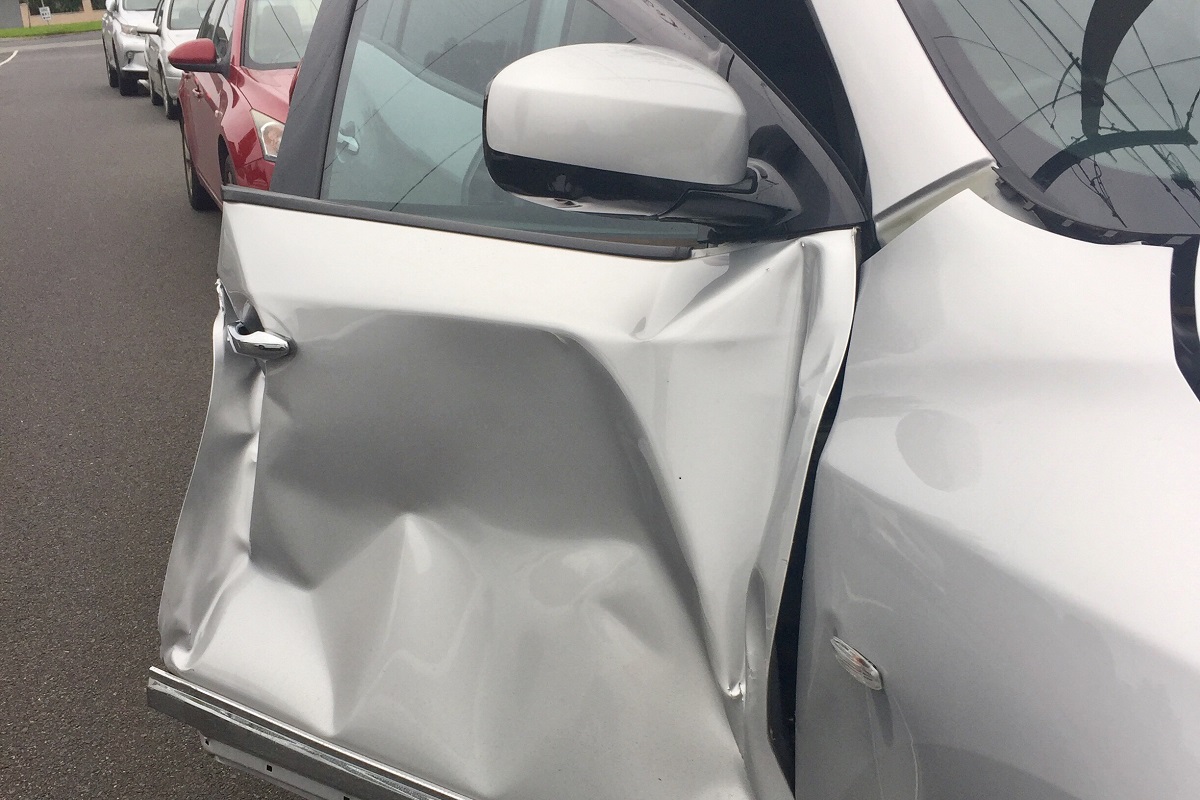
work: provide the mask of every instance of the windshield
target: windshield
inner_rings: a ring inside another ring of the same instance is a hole
[[[279,68],[296,66],[302,58],[321,0],[248,0],[245,21],[246,29],[245,56],[248,66],[259,68]]]
[[[131,11],[153,11],[157,8],[159,0],[124,0],[122,6],[124,10]]]
[[[174,30],[185,30],[198,29],[204,12],[207,8],[208,0],[174,0],[171,6],[167,28]]]
[[[1085,234],[1112,241],[1200,232],[1200,147],[1197,143],[1195,114],[1200,96],[1200,2],[1186,0],[902,0],[944,80],[976,130],[993,151],[1005,181],[1053,219],[1083,224]]]

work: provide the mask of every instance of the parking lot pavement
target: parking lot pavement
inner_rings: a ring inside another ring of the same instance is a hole
[[[157,662],[156,612],[161,578],[203,420],[210,372],[209,337],[216,306],[213,285],[220,215],[191,212],[184,195],[178,128],[144,97],[123,98],[107,86],[98,33],[0,45],[0,152],[0,544],[0,798],[212,798],[291,797],[209,761],[185,727],[144,708],[146,668]]]

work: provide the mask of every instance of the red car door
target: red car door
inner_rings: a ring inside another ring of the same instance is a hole
[[[184,104],[184,120],[193,162],[198,176],[213,195],[220,198],[221,174],[217,146],[220,129],[220,120],[230,103],[230,83],[222,73],[188,73],[181,90],[181,98]],[[210,27],[202,25],[200,38],[211,38],[214,43],[218,61],[228,69],[235,60],[235,24],[236,12],[241,6],[240,0],[227,0],[220,6],[221,0],[217,0],[210,9],[206,24],[215,17]]]

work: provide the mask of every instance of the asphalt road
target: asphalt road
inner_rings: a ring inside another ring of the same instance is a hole
[[[217,302],[213,290],[220,214],[197,214],[188,207],[184,193],[178,128],[144,97],[123,98],[106,84],[98,34],[35,40],[0,40],[0,798],[280,798],[291,796],[209,761],[188,729],[144,707],[146,669],[158,662],[156,620],[159,591],[175,524],[203,423],[210,372],[209,336]]]

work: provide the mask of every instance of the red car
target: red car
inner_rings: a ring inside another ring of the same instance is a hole
[[[201,23],[196,40],[179,45],[169,56],[171,64],[185,71],[179,90],[185,180],[190,204],[198,210],[211,208],[221,203],[221,184],[232,184],[268,189],[287,114],[290,89],[321,0],[213,0]]]

